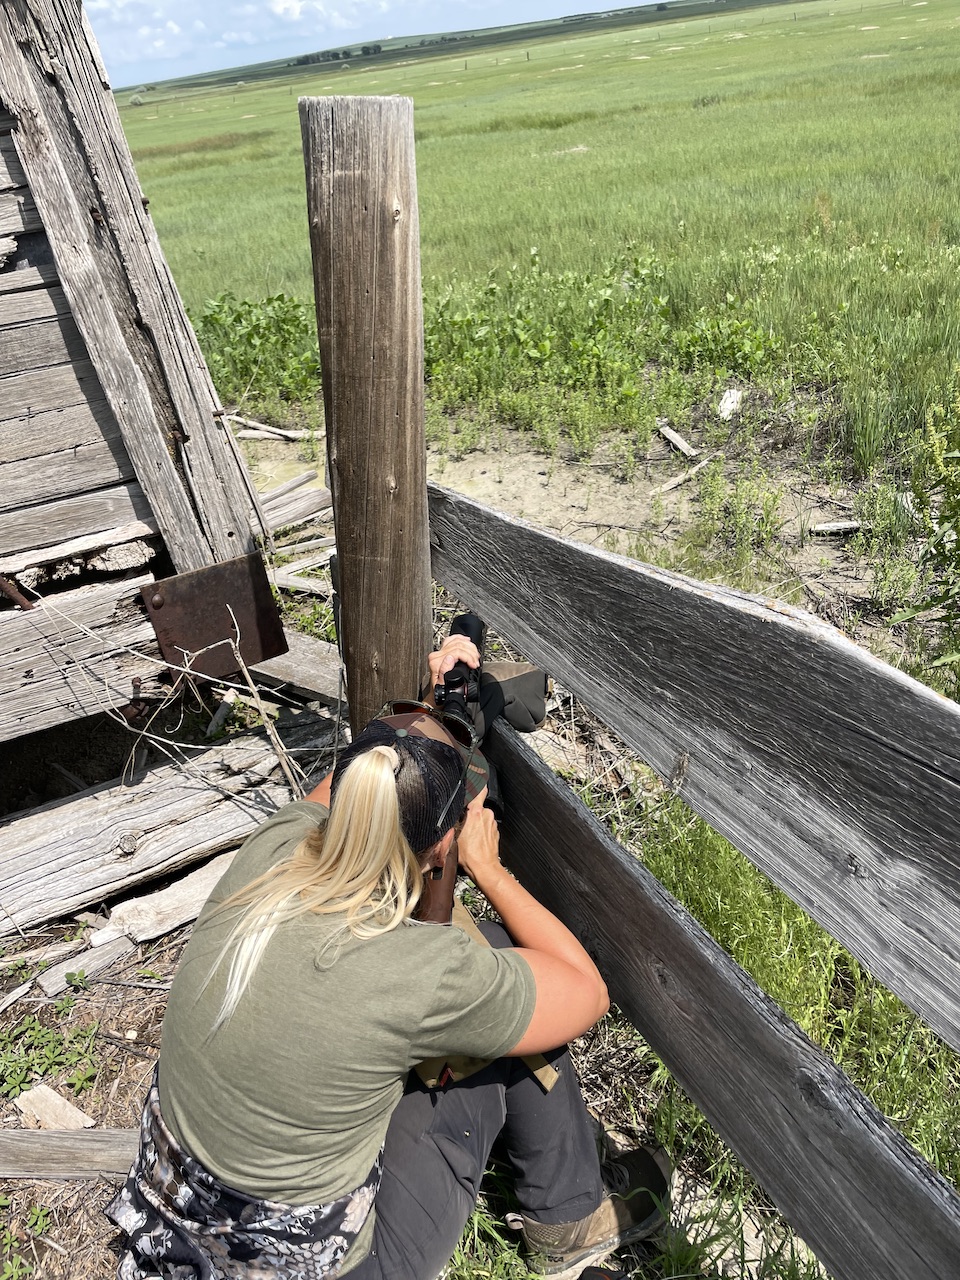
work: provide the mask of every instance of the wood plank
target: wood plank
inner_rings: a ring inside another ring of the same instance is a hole
[[[26,178],[10,136],[0,134],[0,193],[10,191],[27,185]]]
[[[484,746],[497,768],[505,800],[504,845],[507,861],[526,885],[581,938],[605,975],[612,996],[765,1189],[836,1280],[863,1280],[867,1276],[938,1280],[955,1273],[960,1247],[960,1198],[831,1062],[698,925],[638,861],[629,855],[502,720]]]
[[[0,135],[10,132],[14,125],[14,121],[12,115],[0,105]]]
[[[288,572],[282,569],[273,569],[271,573],[272,582],[279,589],[287,591],[318,596],[328,600],[331,593],[329,581],[303,577]]]
[[[416,687],[431,637],[431,595],[423,403],[423,336],[419,233],[412,100],[398,97],[347,96],[299,99],[327,437],[328,481],[335,496],[341,589],[340,627],[352,726],[358,732],[396,690]],[[271,510],[268,518],[273,530],[307,517]]]
[[[106,442],[119,458],[127,456],[112,412],[104,399],[100,399],[67,406],[8,420],[0,424],[0,465],[33,459],[40,459],[61,451],[78,449]]]
[[[94,1126],[95,1120],[49,1086],[41,1083],[25,1091],[14,1099],[14,1105],[29,1121],[35,1127],[48,1130],[80,1130]]]
[[[318,473],[315,469],[311,469],[282,483],[271,490],[259,493],[260,502],[264,510],[290,493],[317,479]]]
[[[50,1180],[89,1179],[125,1176],[138,1151],[139,1131],[135,1129],[91,1129],[80,1131],[20,1131],[0,1130],[0,1179]]]
[[[0,514],[0,558],[25,550],[52,545],[73,536],[77,537],[95,533],[135,521],[146,523],[152,512],[138,484],[132,482],[93,492],[85,493],[43,505],[22,508]]]
[[[873,657],[826,623],[790,606],[688,578],[566,541],[447,491],[430,488],[435,577],[524,653],[576,693],[699,812],[956,1048],[960,1048],[960,848],[956,835],[960,782],[960,707]]]
[[[0,611],[0,741],[130,702],[133,695],[133,680],[154,678],[161,665],[153,629],[145,614],[138,587],[153,581],[149,574],[136,579],[103,583],[51,596],[29,612]]]
[[[17,326],[0,328],[0,377],[36,369],[87,359],[86,347],[74,322],[69,314],[51,319]]]
[[[0,295],[12,292],[17,292],[56,284],[60,280],[54,265],[46,265],[39,267],[31,267],[18,270],[10,270],[0,273]]]
[[[43,224],[37,210],[33,197],[27,189],[22,189],[15,191],[0,192],[0,236],[14,236],[43,229]]]
[[[239,845],[252,829],[291,798],[273,750],[264,735],[252,735],[190,754],[188,763],[163,765],[135,779],[131,785],[111,784],[14,816],[0,824],[0,936],[75,912],[147,881],[178,871]],[[286,744],[319,749],[332,743],[336,721],[298,716],[298,725],[281,730]]]
[[[92,364],[88,360],[53,368],[14,374],[0,379],[0,423],[62,409],[80,404],[98,402],[104,399],[102,386]]]
[[[193,334],[161,251],[124,138],[117,111],[86,15],[70,0],[9,0],[0,16],[0,92],[18,119],[14,142],[47,233],[72,310],[121,429],[140,482],[159,521],[176,568],[182,572],[254,550],[254,541],[246,519],[252,493]]]
[[[0,463],[0,512],[37,504],[50,502],[133,479],[134,469],[120,441],[112,443],[102,439],[96,442],[48,453],[39,466],[36,457],[12,463]]]
[[[13,325],[32,323],[57,317],[70,315],[70,306],[62,289],[58,286],[41,287],[7,293],[0,305],[0,327],[6,329]]]
[[[19,952],[14,955],[0,957],[0,975],[7,970],[21,965],[34,966],[40,964],[47,965],[68,955],[74,954],[86,945],[79,938],[42,945]]]
[[[122,937],[140,943],[159,937],[196,919],[216,885],[232,863],[235,853],[231,851],[220,855],[201,867],[178,879],[164,889],[119,903],[111,912],[109,922],[89,936],[90,947],[96,949]]]
[[[256,681],[276,690],[312,701],[319,701],[332,705],[338,704],[341,696],[341,663],[337,646],[289,628],[285,633],[289,652],[250,668]]]
[[[312,489],[304,488],[264,508],[263,513],[271,532],[296,525],[330,510],[332,501],[329,489]]]
[[[133,521],[127,524],[40,548],[36,548],[0,558],[0,573],[15,574],[27,568],[54,563],[76,556],[83,555],[105,548],[115,549],[125,544],[157,535],[160,531],[153,517],[144,521]]]
[[[69,985],[68,976],[72,974],[82,974],[89,979],[104,971],[117,961],[136,949],[129,937],[122,935],[109,940],[99,948],[95,949],[88,947],[81,953],[60,962],[39,976],[37,982],[46,995],[52,997],[66,991]]]

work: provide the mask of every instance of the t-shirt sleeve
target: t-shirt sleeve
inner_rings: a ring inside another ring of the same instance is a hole
[[[426,1008],[419,1026],[414,1030],[411,1043],[412,1063],[442,1054],[495,1058],[515,1047],[530,1023],[536,999],[535,979],[528,963],[513,949],[493,949],[474,941],[457,927],[423,926],[432,930],[430,963],[425,972],[429,986],[425,994]]]

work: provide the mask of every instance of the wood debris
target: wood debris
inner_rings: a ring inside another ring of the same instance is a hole
[[[49,1086],[41,1083],[27,1090],[14,1099],[14,1103],[31,1127],[47,1130],[79,1130],[93,1127],[96,1121]]]
[[[69,977],[74,974],[81,975],[88,979],[103,971],[120,958],[134,949],[133,943],[127,937],[119,937],[97,950],[87,949],[83,952],[69,958],[40,974],[36,981],[47,996],[54,996],[66,991],[70,984]]]
[[[89,937],[90,948],[99,948],[124,937],[140,943],[158,937],[196,919],[214,887],[233,861],[236,852],[232,851],[212,859],[209,863],[179,879],[165,889],[120,903],[112,912],[108,923]]]
[[[811,535],[823,537],[832,536],[847,536],[859,531],[861,527],[861,522],[856,520],[839,520],[818,523],[811,526],[809,531]]]
[[[48,965],[82,949],[86,943],[80,938],[51,943],[31,948],[13,955],[0,958],[0,975],[4,971],[21,965],[32,966],[44,964]]]
[[[723,450],[716,450],[689,469],[669,481],[651,489],[650,496],[668,492],[680,486],[692,478],[711,462],[724,456]]]
[[[687,442],[682,436],[668,425],[665,419],[657,418],[657,429],[660,435],[678,451],[686,457],[691,460],[699,456],[701,451]]]

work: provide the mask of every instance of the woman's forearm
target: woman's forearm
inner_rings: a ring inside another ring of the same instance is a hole
[[[602,979],[594,963],[582,945],[566,926],[531,894],[498,862],[495,866],[484,867],[481,875],[473,874],[477,886],[500,916],[515,945],[527,949],[542,952],[566,963],[592,978]]]

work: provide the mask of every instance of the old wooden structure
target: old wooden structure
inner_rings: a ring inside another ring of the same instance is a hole
[[[7,592],[0,600],[0,742],[123,703],[157,674],[160,654],[138,590],[154,579],[231,560],[253,550],[257,505],[158,243],[92,36],[76,0],[10,0],[0,8],[0,570]],[[17,598],[36,606],[28,610],[14,606]]]

